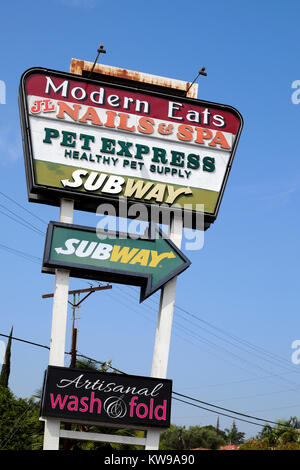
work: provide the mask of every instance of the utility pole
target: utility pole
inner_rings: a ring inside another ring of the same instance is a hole
[[[75,368],[76,362],[76,356],[77,338],[77,334],[78,328],[76,328],[75,327],[76,313],[76,309],[78,309],[79,309],[79,305],[77,308],[75,298],[76,300],[76,295],[74,292],[73,296],[72,311],[72,329],[71,350],[71,357],[70,368]],[[78,327],[79,314],[78,310],[77,311],[77,327]]]
[[[69,291],[68,294],[73,296],[73,302],[68,301],[72,308],[72,325],[71,348],[71,357],[70,368],[75,368],[76,362],[77,337],[78,329],[79,313],[79,309],[82,303],[93,293],[97,291],[111,289],[112,287],[109,283],[103,286],[99,282],[99,286],[91,286],[90,288],[74,290]],[[54,296],[54,292],[49,294],[42,295],[42,298],[49,298]],[[87,294],[80,300],[80,294],[82,294],[85,293]],[[77,303],[76,300],[76,294],[77,296]]]
[[[70,368],[75,368],[76,362],[77,335],[78,329],[79,313],[79,309],[81,304],[85,300],[93,293],[97,291],[111,289],[112,287],[109,283],[103,286],[99,284],[97,287],[91,286],[90,288],[74,290],[68,291],[68,295],[73,295],[73,302],[68,301],[72,308],[72,326],[71,349],[71,355]],[[67,451],[70,449],[70,442],[66,438],[64,441],[64,450]],[[50,298],[54,296],[54,293],[42,295],[42,298]],[[65,423],[65,430],[71,430],[71,423]],[[80,294],[85,293],[87,294],[80,300]],[[76,295],[78,295],[76,303]],[[75,326],[76,319],[77,321],[76,327]],[[76,316],[76,310],[77,312],[77,319]]]

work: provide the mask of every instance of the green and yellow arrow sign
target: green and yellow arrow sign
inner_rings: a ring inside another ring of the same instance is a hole
[[[62,268],[70,270],[70,276],[75,277],[141,286],[140,303],[159,289],[167,282],[185,270],[191,263],[187,258],[170,240],[166,239],[164,235],[160,230],[156,230],[156,236],[152,239],[146,239],[142,238],[136,239],[126,237],[122,234],[117,233],[113,234],[106,232],[107,237],[103,238],[104,232],[88,227],[54,222],[50,222],[48,227],[43,262],[43,272],[53,273],[55,268]]]

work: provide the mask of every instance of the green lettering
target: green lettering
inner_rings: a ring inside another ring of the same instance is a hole
[[[187,162],[188,160],[187,167],[193,169],[198,169],[200,165],[200,161],[199,163],[200,158],[199,155],[195,154],[189,154],[187,157]]]
[[[154,155],[153,156],[152,161],[154,162],[161,163],[167,163],[168,161],[166,158],[166,150],[161,148],[153,147],[152,147]]]
[[[72,132],[66,131],[62,131],[63,137],[62,142],[59,144],[62,146],[71,147],[75,147],[76,145],[76,140],[75,141],[72,139],[76,139],[76,135],[77,134]]]
[[[150,150],[150,148],[148,146],[144,145],[136,144],[136,147],[137,151],[135,155],[135,158],[139,159],[143,159],[143,154],[148,154]]]
[[[210,172],[216,171],[215,170],[215,159],[212,157],[204,157],[203,160],[203,171]]]
[[[105,153],[114,154],[115,152],[115,148],[114,148],[116,141],[112,139],[102,138],[101,139],[102,143],[102,147],[100,151]]]
[[[44,128],[45,132],[45,137],[43,141],[44,143],[48,143],[50,144],[52,143],[51,139],[53,138],[57,138],[59,135],[59,131],[55,129],[48,128]]]
[[[132,157],[132,155],[129,150],[129,147],[132,146],[132,143],[128,142],[118,141],[119,146],[120,144],[121,149],[118,153],[117,151],[117,155],[129,157]]]
[[[183,167],[184,165],[184,158],[185,154],[183,152],[175,151],[172,150],[171,152],[172,158],[170,164],[170,165],[175,166]]]
[[[79,137],[81,141],[83,138],[84,142],[83,145],[81,147],[82,149],[87,150],[91,150],[90,145],[89,146],[90,141],[94,142],[95,140],[94,136],[92,136],[84,134],[79,134],[81,135]]]

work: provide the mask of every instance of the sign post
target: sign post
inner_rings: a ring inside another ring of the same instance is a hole
[[[69,271],[62,269],[56,269],[55,274],[55,285],[53,302],[51,340],[50,345],[49,365],[58,366],[64,366],[65,343],[66,335],[67,316],[68,304],[69,278]],[[60,425],[60,421],[49,418],[45,420],[44,439],[44,450],[59,450]],[[73,223],[73,215],[74,201],[71,200],[61,199],[60,212],[60,222],[67,223]]]
[[[176,291],[177,277],[175,277],[166,284],[161,291],[160,301],[157,324],[155,342],[153,356],[151,376],[158,378],[165,378],[167,374],[167,370],[170,346],[173,318]],[[172,242],[180,249],[181,246],[183,222],[182,217],[174,215],[171,221],[169,237]],[[145,450],[157,450],[159,446],[160,432],[159,430],[148,430]]]

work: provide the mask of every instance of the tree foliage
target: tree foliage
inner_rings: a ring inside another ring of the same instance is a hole
[[[220,446],[225,444],[226,434],[222,431],[217,429],[213,426],[192,426],[187,429],[184,427],[180,427],[172,424],[168,430],[161,434],[160,445],[160,450],[194,449],[199,448],[213,449],[218,449]]]
[[[11,348],[12,338],[13,328],[12,327],[9,337],[5,353],[4,361],[2,365],[0,376],[0,386],[6,387],[7,389],[8,385],[10,372],[11,350]]]
[[[160,450],[184,450],[202,448],[215,450],[228,443],[238,445],[241,450],[300,450],[300,422],[295,416],[286,421],[278,421],[277,425],[273,427],[266,425],[257,436],[244,442],[244,433],[240,432],[234,421],[230,429],[220,430],[213,426],[190,426],[189,428],[173,425],[167,430],[161,434],[160,443]],[[41,391],[34,397],[27,399],[15,397],[7,385],[0,385],[0,450],[41,450],[43,445],[44,424],[39,420],[39,400],[41,396]],[[135,450],[142,449],[142,446],[131,446],[120,444],[95,442],[77,441],[71,440],[67,448],[74,451],[89,450],[101,451],[105,449],[118,450],[134,449]],[[89,425],[62,423],[62,425],[74,430],[81,431],[98,432],[106,434],[115,434],[139,437],[144,437],[144,431],[139,431],[107,428]],[[110,367],[110,360],[99,369],[96,363],[92,361],[79,360],[76,365],[78,369],[105,371]],[[60,448],[65,450],[65,442],[61,439]]]
[[[273,427],[266,425],[255,439],[250,439],[239,448],[242,450],[300,450],[300,421],[296,417],[292,417],[286,421],[278,421],[277,425]]]
[[[38,418],[39,405],[35,400],[31,399],[16,398],[8,388],[0,386],[0,450],[29,450],[41,448],[41,440],[43,425]]]
[[[225,429],[226,437],[226,442],[227,444],[238,445],[242,444],[244,441],[245,433],[241,432],[239,432],[235,422],[234,420],[230,429]]]

